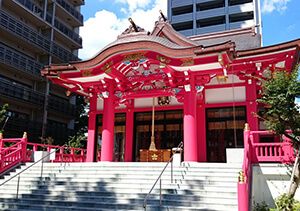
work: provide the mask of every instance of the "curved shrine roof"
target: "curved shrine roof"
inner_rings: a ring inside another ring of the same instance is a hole
[[[73,62],[66,64],[51,65],[45,68],[40,72],[55,83],[59,84],[71,91],[83,95],[89,96],[89,93],[99,93],[107,91],[108,86],[115,85],[115,91],[125,93],[142,91],[142,93],[154,90],[161,90],[181,88],[192,83],[197,87],[209,82],[211,78],[217,75],[238,74],[241,72],[251,72],[255,74],[259,74],[257,71],[271,66],[275,68],[279,67],[289,69],[299,60],[299,53],[300,39],[294,41],[267,47],[240,51],[236,51],[234,43],[229,41],[224,43],[208,46],[203,46],[192,40],[176,32],[168,22],[160,20],[156,24],[153,31],[148,33],[133,23],[130,27],[113,42],[106,46],[94,57],[88,60]]]

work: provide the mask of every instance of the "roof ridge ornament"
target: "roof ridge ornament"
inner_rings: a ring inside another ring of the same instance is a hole
[[[122,33],[122,34],[118,36],[118,39],[121,38],[125,37],[129,35],[136,35],[138,33],[144,34],[146,35],[150,32],[146,32],[144,28],[142,28],[135,24],[135,23],[132,18],[128,18],[128,22],[129,21],[131,25],[123,32]]]
[[[165,22],[168,21],[168,20],[164,14],[163,14],[162,10],[159,10],[160,15],[159,20],[160,21],[164,20],[163,21]]]
[[[135,23],[131,17],[129,18],[128,19],[128,20],[131,24],[135,32],[139,32],[139,31]]]

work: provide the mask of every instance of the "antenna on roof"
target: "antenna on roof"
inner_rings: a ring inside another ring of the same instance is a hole
[[[135,31],[136,32],[138,32],[138,29],[136,25],[132,19],[133,18],[128,18],[128,20],[131,24]]]
[[[162,10],[159,10],[159,12],[161,16],[161,18],[165,21],[167,21],[167,19],[163,13]]]

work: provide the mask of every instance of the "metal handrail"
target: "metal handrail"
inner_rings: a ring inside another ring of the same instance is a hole
[[[171,161],[171,183],[173,183],[173,158],[174,154],[173,154],[165,166],[156,180],[153,185],[149,192],[146,196],[144,200],[143,206],[146,211],[147,201],[151,193],[158,181],[159,179],[160,181],[160,207],[162,204],[161,187],[161,177],[165,170]],[[182,149],[183,147],[183,142],[180,142],[178,146],[177,145],[177,150],[178,148]]]
[[[18,199],[19,185],[20,179],[20,175],[27,170],[35,165],[41,161],[42,161],[41,172],[40,180],[41,178],[42,180],[43,170],[43,162],[44,158],[48,157],[49,156],[54,153],[55,153],[62,148],[66,147],[66,145],[64,145],[51,152],[47,153],[48,154],[44,156],[40,159],[24,169],[18,173],[14,175],[7,180],[0,184],[0,187],[4,185],[5,184],[18,176],[17,188],[16,199]]]

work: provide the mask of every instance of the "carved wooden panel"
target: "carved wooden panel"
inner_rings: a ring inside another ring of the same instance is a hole
[[[141,149],[140,152],[140,162],[167,162],[170,158],[171,154],[171,150],[169,149],[150,150],[145,149]]]

